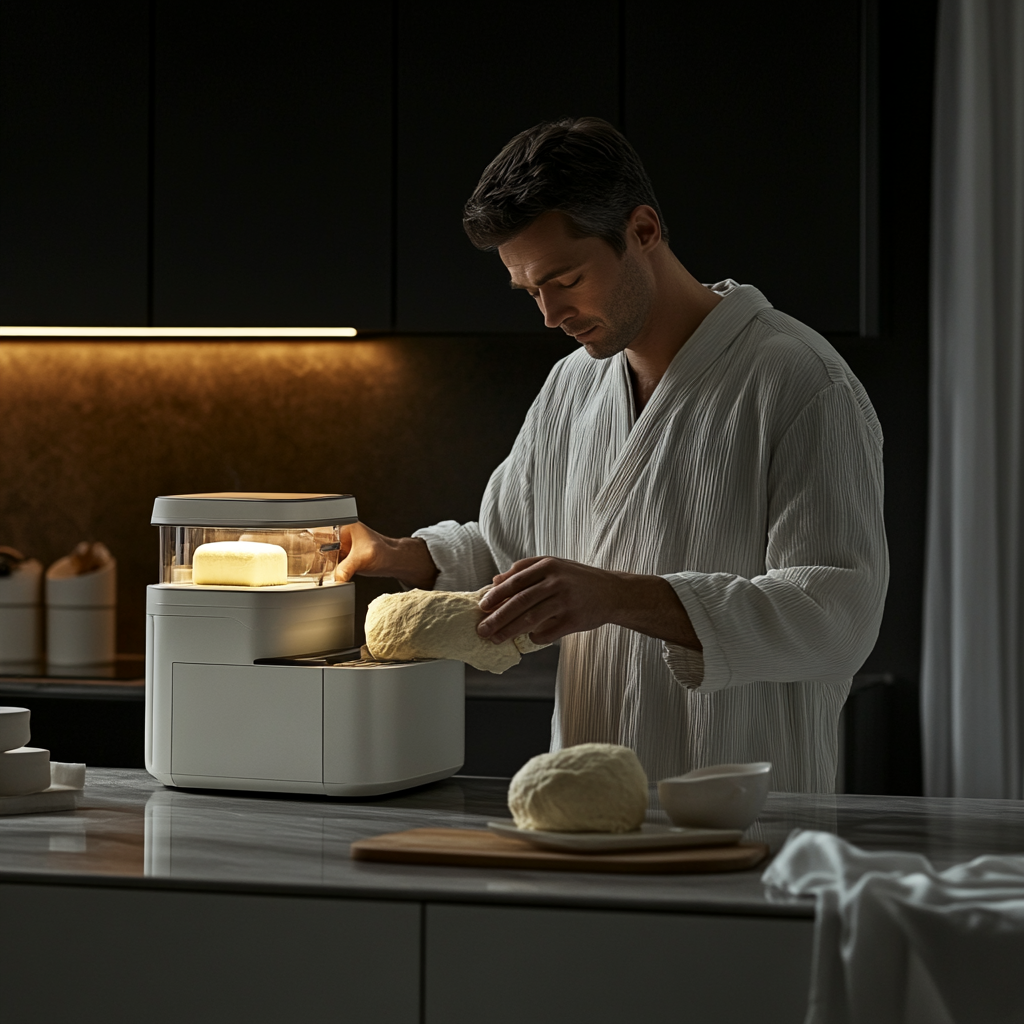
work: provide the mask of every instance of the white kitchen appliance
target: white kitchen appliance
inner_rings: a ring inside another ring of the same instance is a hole
[[[335,583],[341,525],[357,522],[356,500],[348,494],[211,493],[157,497],[151,522],[160,527],[161,583],[148,586],[146,662],[146,768],[166,786],[358,796],[387,793],[445,778],[459,770],[464,760],[464,664],[448,660],[368,664],[354,646],[354,584]],[[199,545],[226,542],[276,544],[287,553],[287,582],[264,586],[196,585],[192,579],[193,556]]]

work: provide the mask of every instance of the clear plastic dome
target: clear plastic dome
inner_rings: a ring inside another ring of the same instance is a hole
[[[302,584],[322,586],[334,584],[334,572],[338,563],[340,534],[340,525],[282,529],[267,529],[179,526],[160,526],[161,572],[160,583],[193,587],[192,570],[194,553],[202,544],[222,542],[252,542],[275,545],[283,548],[287,556],[287,584]]]

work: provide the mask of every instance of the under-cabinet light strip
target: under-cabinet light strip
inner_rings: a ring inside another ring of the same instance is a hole
[[[231,337],[246,338],[330,338],[334,337],[343,338],[356,337],[356,329],[348,327],[328,327],[316,328],[294,327],[74,327],[6,326],[0,328],[0,337],[57,337],[80,338],[116,338],[120,337],[143,338]]]

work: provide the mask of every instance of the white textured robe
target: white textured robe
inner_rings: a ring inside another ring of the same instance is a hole
[[[714,308],[682,348],[637,418],[624,354],[596,361],[582,349],[557,363],[531,408],[508,458],[495,471],[485,492],[479,523],[444,522],[420,531],[439,570],[437,589],[475,590],[519,559],[540,554],[562,557],[613,570],[662,575],[675,589],[703,645],[702,655],[611,624],[561,640],[552,749],[584,742],[622,743],[635,749],[651,780],[722,762],[771,761],[777,790],[831,792],[835,783],[838,718],[853,675],[874,647],[889,574],[883,520],[882,434],[867,395],[844,361],[820,335],[773,308],[755,287],[737,286]]]

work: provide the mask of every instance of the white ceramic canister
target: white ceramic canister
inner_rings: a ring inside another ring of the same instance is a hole
[[[9,575],[0,577],[0,664],[4,665],[35,662],[42,656],[42,587],[43,571],[41,563],[35,559],[28,559],[17,565]]]
[[[47,641],[47,661],[54,666],[107,664],[114,661],[116,654],[116,560],[112,558],[97,569],[78,575],[70,575],[72,563],[70,555],[57,561],[46,571]]]
[[[30,722],[31,714],[29,709],[17,707],[0,707],[0,752],[4,752],[22,747],[28,744],[31,738]]]

